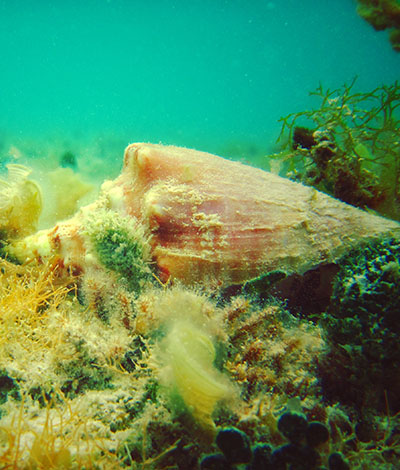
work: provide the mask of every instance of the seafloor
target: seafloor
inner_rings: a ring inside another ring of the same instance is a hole
[[[148,257],[126,238],[125,221],[111,221],[105,217],[96,237],[100,269],[61,277],[60,257],[32,257],[21,264],[9,247],[42,228],[50,228],[60,219],[71,218],[80,206],[96,199],[105,170],[66,149],[43,151],[44,166],[39,159],[29,162],[33,172],[21,164],[25,150],[10,146],[7,173],[2,181],[2,248],[0,292],[0,469],[110,469],[115,468],[152,469],[313,469],[395,469],[399,461],[400,353],[398,338],[400,242],[387,237],[363,244],[344,254],[335,266],[320,266],[302,275],[262,276],[239,285],[220,288],[218,282],[185,284],[173,279],[166,283],[140,266],[134,271],[126,268],[126,260],[135,265]],[[124,244],[123,262],[114,255]]]

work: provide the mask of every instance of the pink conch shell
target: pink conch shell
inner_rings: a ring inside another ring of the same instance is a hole
[[[185,283],[218,279],[221,285],[239,283],[276,269],[285,271],[302,273],[323,263],[333,262],[350,247],[363,239],[385,235],[399,237],[400,225],[395,222],[352,207],[314,189],[267,172],[203,152],[178,147],[136,143],[126,148],[122,173],[117,179],[104,183],[102,198],[107,197],[110,209],[126,217],[133,216],[139,220],[150,238],[152,256],[162,279],[176,278]],[[49,237],[57,237],[57,247],[71,263],[85,269],[83,252],[85,243],[80,240],[79,212],[73,220],[59,224]],[[89,210],[96,211],[96,202]]]
[[[261,170],[206,153],[182,148],[138,143],[126,148],[123,172],[116,182],[124,187],[125,203],[129,213],[139,218],[152,235],[153,256],[161,270],[175,278],[190,282],[213,276],[229,282],[240,282],[275,269],[302,272],[318,264],[333,261],[350,245],[366,237],[374,237],[386,232],[400,233],[400,225],[395,222],[376,216],[340,202],[316,190]]]

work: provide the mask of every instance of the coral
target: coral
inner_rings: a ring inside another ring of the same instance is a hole
[[[393,218],[399,218],[400,198],[400,145],[397,137],[399,132],[400,124],[398,109],[400,102],[400,85],[396,82],[391,85],[383,85],[369,92],[363,93],[354,91],[355,79],[350,84],[334,90],[324,89],[321,85],[309,95],[317,97],[321,102],[320,108],[291,114],[281,119],[283,124],[279,139],[288,138],[285,145],[286,151],[276,156],[285,162],[287,174],[292,178],[313,186],[357,207],[374,209],[384,215]],[[308,127],[300,127],[300,123]]]
[[[340,269],[335,279],[331,303],[330,307],[324,318],[331,349],[324,361],[321,369],[326,396],[339,398],[343,403],[350,403],[361,411],[371,407],[385,411],[387,398],[394,413],[400,410],[399,396],[400,392],[400,382],[396,379],[397,371],[400,366],[400,349],[398,343],[400,331],[398,316],[400,308],[399,290],[400,280],[400,243],[392,238],[364,244],[348,253],[339,264]]]
[[[400,4],[398,0],[357,0],[357,10],[358,14],[378,31],[389,29],[390,33],[389,38],[394,50],[398,52],[400,51],[400,43],[398,35],[400,34]]]

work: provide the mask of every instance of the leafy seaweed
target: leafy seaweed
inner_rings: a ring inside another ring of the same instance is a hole
[[[280,119],[282,126],[278,141],[283,142],[285,151],[276,156],[286,163],[286,175],[314,187],[357,207],[374,209],[386,216],[400,219],[400,118],[399,114],[400,98],[400,85],[397,81],[391,85],[383,85],[363,94],[354,90],[356,78],[349,84],[337,89],[326,89],[321,85],[309,94],[320,100],[320,108],[290,114]]]

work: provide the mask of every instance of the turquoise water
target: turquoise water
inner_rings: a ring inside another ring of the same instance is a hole
[[[354,0],[282,0],[278,1],[244,0],[129,1],[125,0],[54,0],[0,0],[0,44],[1,58],[0,89],[0,133],[20,141],[28,138],[109,139],[122,145],[135,141],[147,141],[181,145],[222,153],[235,153],[235,148],[244,147],[249,153],[266,152],[272,149],[280,128],[277,122],[280,116],[312,106],[308,93],[322,82],[325,86],[336,87],[358,75],[357,87],[365,91],[384,83],[391,83],[400,76],[400,54],[392,52],[386,32],[377,33],[357,15]]]

